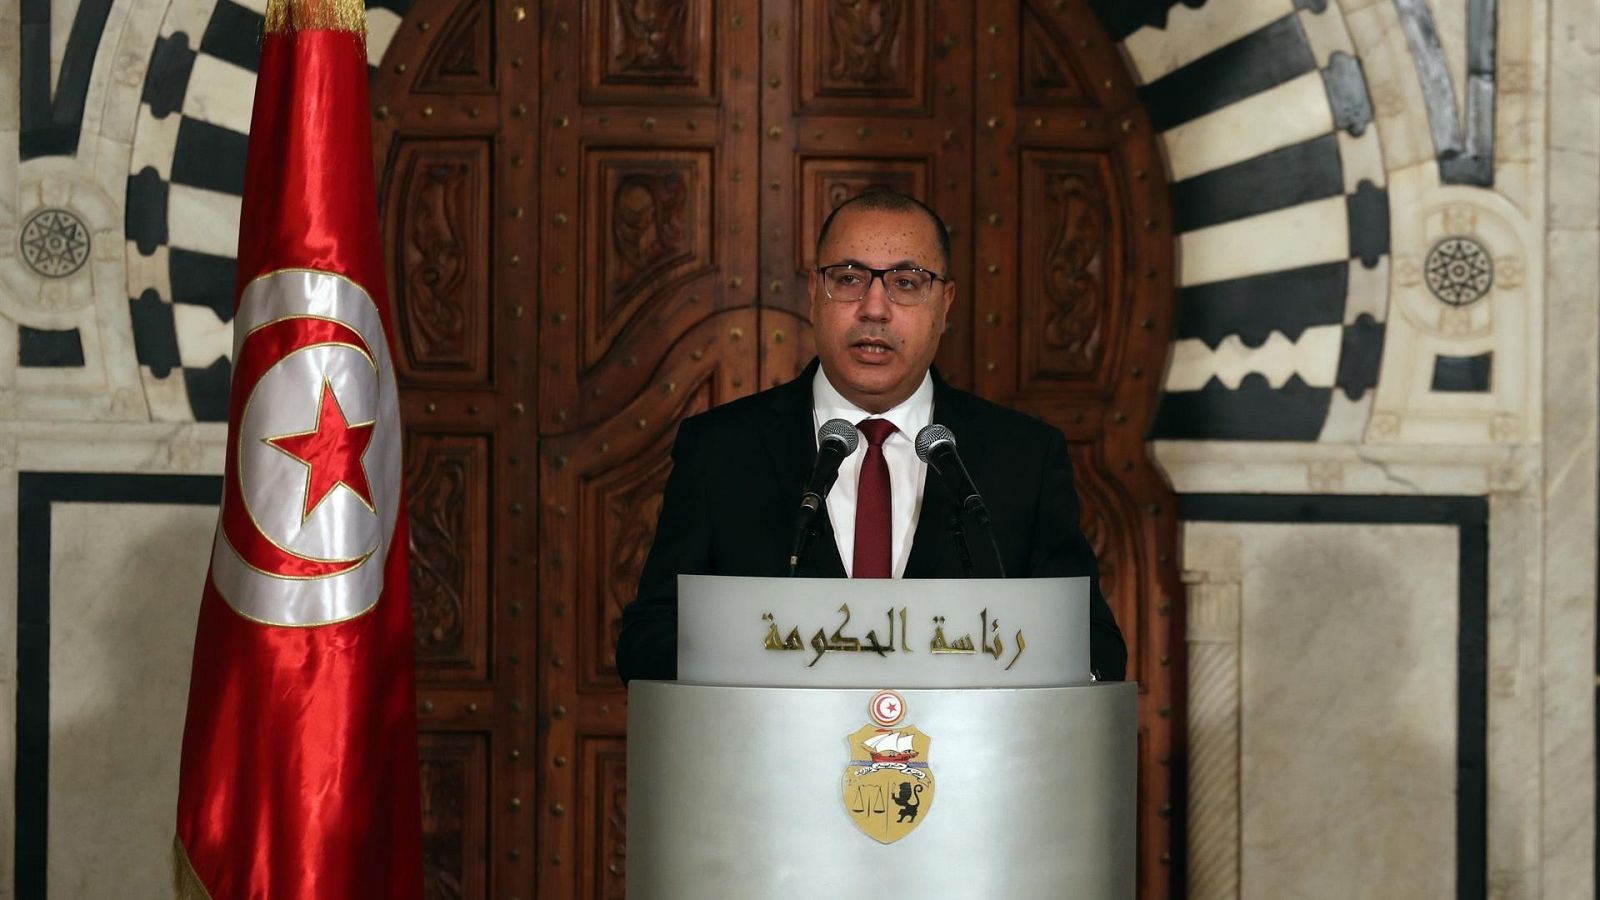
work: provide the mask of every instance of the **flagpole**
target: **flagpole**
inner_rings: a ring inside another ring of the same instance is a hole
[[[407,528],[403,497],[398,394],[391,354],[393,329],[378,225],[368,106],[365,13],[361,0],[270,0],[266,6],[240,222],[228,436],[221,507],[196,632],[173,850],[174,895],[180,900],[421,898],[423,885]]]

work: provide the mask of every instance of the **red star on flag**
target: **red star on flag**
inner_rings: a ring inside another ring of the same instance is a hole
[[[315,509],[335,488],[342,486],[350,490],[370,508],[375,506],[362,458],[372,438],[375,422],[350,424],[326,378],[321,388],[319,417],[315,428],[311,431],[269,438],[265,441],[309,467],[302,520],[307,520]]]

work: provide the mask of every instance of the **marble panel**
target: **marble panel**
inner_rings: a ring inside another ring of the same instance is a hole
[[[241,202],[240,197],[174,183],[169,186],[170,191],[168,223],[171,246],[232,258],[237,251],[238,228]]]
[[[1586,0],[1556,0],[1553,6],[1550,34],[1553,73],[1550,79],[1549,102],[1560,114],[1548,117],[1548,160],[1553,188],[1547,195],[1548,226],[1553,230],[1594,230],[1600,227],[1600,166],[1595,161],[1600,149],[1600,10]]]
[[[0,613],[0,798],[15,798],[16,756],[17,616],[17,546],[14,523],[18,522],[17,439],[7,428],[0,428],[0,521],[6,522],[5,537],[0,543]],[[14,804],[0,800],[0,900],[13,900],[13,881],[15,845]],[[0,366],[0,386],[4,383],[5,366]],[[16,332],[11,328],[0,328],[0,335]],[[0,336],[0,352],[4,351],[4,338]],[[0,387],[0,396],[10,392]],[[0,415],[9,412],[0,408]]]
[[[71,28],[59,27],[52,27],[50,34],[50,89],[53,96],[57,88],[61,66],[64,57]],[[49,14],[52,25],[59,23],[72,23],[83,0],[49,0]]]
[[[1183,287],[1266,272],[1283,270],[1349,259],[1346,198],[1341,195],[1182,234],[1179,239],[1180,270],[1179,281]]]
[[[1241,898],[1336,896],[1443,897],[1454,892],[1457,635],[1457,531],[1447,526],[1295,525],[1239,525],[1243,557],[1241,640]]]
[[[381,7],[372,7],[367,10],[367,47],[369,64],[375,66],[381,64],[383,55],[402,22],[401,16],[391,10]]]
[[[61,472],[171,472],[222,474],[227,430],[226,423],[193,423],[127,422],[112,426],[102,423],[56,421],[52,422],[12,421],[4,434],[13,440],[15,451],[10,461],[20,471]]]
[[[1354,136],[1343,130],[1336,132],[1344,182],[1345,193],[1356,193],[1364,180],[1376,187],[1384,187],[1387,183],[1387,175],[1383,163],[1381,141],[1375,128],[1369,127],[1359,136]]]
[[[1505,9],[1498,18],[1495,40],[1495,134],[1494,145],[1496,166],[1509,161],[1525,163],[1538,161],[1545,148],[1547,78],[1541,77],[1547,71],[1541,45],[1549,29],[1549,8],[1547,3],[1505,3]],[[1504,192],[1497,174],[1496,187]],[[1566,110],[1560,109],[1556,115],[1564,115]],[[1567,71],[1561,77],[1568,77],[1573,73]]]
[[[136,243],[126,242],[125,257],[127,264],[127,285],[129,298],[137,298],[147,290],[153,290],[162,298],[172,297],[169,252],[166,245],[159,245],[151,256],[140,255]]]
[[[1354,57],[1357,53],[1344,22],[1342,13],[1335,4],[1328,4],[1320,12],[1302,7],[1297,14],[1302,29],[1305,33],[1318,67],[1327,68],[1334,52],[1341,52]]]
[[[233,330],[231,322],[222,322],[210,307],[179,303],[173,304],[172,309],[182,365],[191,368],[206,368],[219,358],[231,356]]]
[[[1328,133],[1334,126],[1322,77],[1316,72],[1310,72],[1223,108],[1168,130],[1161,135],[1172,180],[1177,181]]]
[[[1167,11],[1167,22],[1165,28],[1143,28],[1128,36],[1123,45],[1140,83],[1147,84],[1288,14],[1291,7],[1283,0],[1236,0],[1228,3],[1210,3],[1193,8],[1186,4],[1172,4]]]
[[[202,52],[195,57],[187,91],[183,97],[182,115],[226,128],[242,134],[249,132],[256,75],[252,72]]]
[[[1426,494],[1475,496],[1497,491],[1520,491],[1535,478],[1541,458],[1536,447],[1482,445],[1450,446],[1432,445],[1210,441],[1152,441],[1151,450],[1156,461],[1178,494],[1323,493],[1371,495]]]
[[[20,89],[19,78],[0,78],[0,136],[3,140],[0,145],[10,149],[10,158],[5,160],[14,164],[20,121]],[[17,71],[20,66],[18,48],[20,29],[20,4],[0,4],[0,63],[5,63],[5,72]]]
[[[1391,310],[1385,330],[1382,373],[1366,442],[1470,443],[1532,440],[1538,429],[1539,352],[1542,306],[1534,299],[1543,276],[1543,246],[1536,234],[1541,216],[1492,191],[1438,183],[1438,168],[1432,161],[1389,173],[1392,255]],[[1493,352],[1493,370],[1489,390],[1475,393],[1434,392],[1432,377],[1437,356],[1466,357]],[[1447,238],[1491,274],[1481,283],[1458,277],[1441,263]]]
[[[1453,88],[1457,115],[1464,120],[1466,72],[1468,53],[1467,22],[1469,4],[1464,2],[1440,2],[1436,0],[1429,0],[1426,5],[1430,9],[1442,52],[1443,62]]]
[[[164,182],[171,178],[172,157],[182,119],[181,115],[171,114],[158,118],[151,114],[149,105],[140,103],[129,161],[129,172],[137,173],[147,168],[153,169]]]
[[[1374,321],[1383,322],[1388,318],[1390,258],[1385,256],[1380,258],[1376,266],[1369,268],[1359,260],[1352,259],[1349,264],[1347,296],[1343,321],[1347,324],[1353,324],[1363,315],[1372,317]]]
[[[215,508],[138,505],[59,504],[53,507],[51,563],[49,841],[48,877],[51,895],[91,898],[159,897],[170,891],[170,840],[194,629],[216,515]]]
[[[1538,783],[1524,786],[1540,797],[1537,856],[1526,861],[1551,896],[1560,889],[1575,897],[1596,895],[1596,758],[1594,660],[1596,637],[1596,554],[1597,490],[1600,363],[1595,350],[1600,341],[1600,91],[1600,7],[1591,0],[1555,0],[1548,5],[1550,52],[1548,83],[1548,176],[1543,348],[1544,475],[1538,585],[1541,652],[1539,675],[1544,686],[1537,728],[1544,741],[1537,761]],[[1520,836],[1527,846],[1530,827]]]
[[[160,36],[169,37],[178,32],[185,32],[189,38],[188,45],[191,50],[196,47],[215,9],[216,0],[186,0],[186,2],[170,2],[166,7],[159,31]]]
[[[1239,893],[1239,861],[1240,769],[1239,765],[1241,544],[1237,536],[1228,532],[1230,526],[1219,523],[1186,523],[1182,533],[1188,653],[1188,874],[1187,893],[1190,900],[1237,900]]]
[[[1373,393],[1368,391],[1355,400],[1349,399],[1343,391],[1335,391],[1330,398],[1329,410],[1319,437],[1319,442],[1357,443],[1364,432],[1370,416],[1373,403]],[[1318,494],[1326,491],[1329,485],[1325,483],[1321,486],[1311,486]],[[1336,489],[1342,487],[1343,477],[1341,467]]]
[[[108,87],[104,95],[104,109],[99,130],[101,138],[125,145],[131,142],[152,47],[158,34],[162,15],[170,0],[126,0],[126,12],[119,30],[108,29],[100,51],[110,55],[109,63],[104,70]],[[117,157],[125,172],[126,147],[117,152],[103,155]]]
[[[1387,168],[1392,170],[1435,159],[1435,153],[1423,98],[1404,32],[1392,3],[1361,0],[1343,0],[1342,5],[1349,34],[1358,51],[1374,111],[1375,123],[1381,137]]]
[[[192,421],[194,416],[187,389],[181,372],[175,369],[165,377],[158,378],[147,369],[141,369],[141,380],[151,420],[155,422],[179,422]]]
[[[1343,329],[1339,325],[1308,327],[1294,342],[1275,330],[1260,347],[1249,347],[1236,335],[1225,337],[1214,351],[1199,339],[1178,340],[1173,345],[1165,386],[1168,391],[1191,391],[1200,389],[1213,377],[1230,389],[1237,389],[1245,375],[1255,373],[1263,375],[1271,387],[1280,388],[1295,374],[1310,387],[1330,387],[1335,383]]]
[[[1487,864],[1491,898],[1536,898],[1542,896],[1579,896],[1560,893],[1541,895],[1539,884],[1542,747],[1540,664],[1541,569],[1544,563],[1537,549],[1544,541],[1537,477],[1520,491],[1494,493],[1489,497],[1488,684],[1489,691]]]

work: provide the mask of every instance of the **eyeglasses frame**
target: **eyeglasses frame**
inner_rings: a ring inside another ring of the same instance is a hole
[[[885,269],[876,269],[854,263],[837,263],[826,266],[816,266],[816,271],[823,281],[824,294],[829,301],[841,303],[861,303],[870,291],[874,280],[879,281],[883,284],[887,298],[896,305],[913,308],[925,304],[932,296],[931,284],[927,295],[914,304],[902,303],[894,299],[894,291],[888,288],[887,275],[892,272],[921,272],[931,277],[934,283],[948,284],[954,282],[952,278],[918,266],[898,266]],[[853,300],[845,300],[834,298],[828,287],[827,269],[845,268],[869,273],[869,279],[860,298]]]

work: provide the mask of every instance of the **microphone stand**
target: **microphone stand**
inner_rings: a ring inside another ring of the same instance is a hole
[[[1004,564],[992,525],[987,516],[974,516],[973,517],[977,525],[977,529],[984,534],[992,552],[995,569],[998,578],[1005,578],[1006,576]]]
[[[970,578],[976,577],[975,569],[970,550],[965,533],[960,514],[950,519],[950,528],[956,539],[958,554],[965,577]]]
[[[815,528],[808,523],[797,535],[790,556],[787,577],[796,577],[798,564],[804,553],[810,540],[814,536]]]
[[[969,578],[980,577],[977,573],[966,536],[967,532],[961,521],[969,512],[964,512],[952,518],[950,527],[955,537],[965,576]],[[1006,578],[1005,568],[991,524],[985,516],[972,515],[975,530],[983,534],[991,550],[996,577]]]

